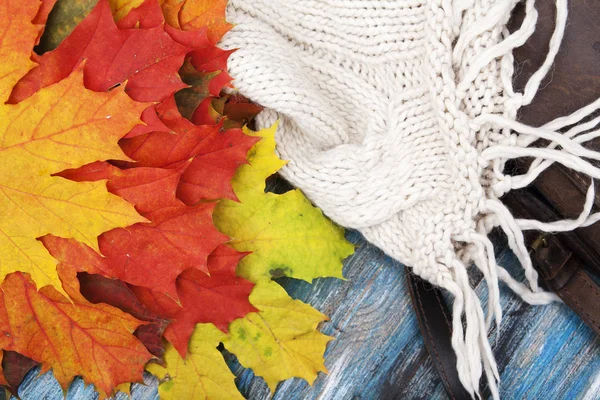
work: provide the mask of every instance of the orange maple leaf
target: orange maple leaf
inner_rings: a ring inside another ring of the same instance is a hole
[[[160,0],[165,18],[168,24],[176,28],[183,30],[189,30],[206,29],[210,42],[216,44],[223,35],[231,29],[232,25],[225,20],[225,12],[227,4],[227,0]]]
[[[93,383],[104,396],[112,393],[115,386],[122,383],[141,381],[144,365],[152,356],[132,333],[142,323],[130,315],[106,304],[91,304],[79,292],[79,286],[76,278],[65,273],[61,275],[66,283],[65,288],[73,303],[52,287],[44,287],[39,290],[28,276],[18,272],[7,276],[1,286],[0,299],[0,321],[1,347],[5,349],[15,351],[42,364],[42,373],[51,369],[61,386],[66,389],[75,376],[82,376],[86,383]]]

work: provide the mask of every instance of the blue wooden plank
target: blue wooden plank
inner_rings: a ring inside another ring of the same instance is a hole
[[[64,399],[61,387],[53,376],[51,372],[46,373],[38,376],[40,368],[36,368],[27,375],[19,390],[19,396],[24,400],[45,400]],[[158,400],[157,379],[150,374],[146,373],[144,377],[145,384],[136,384],[132,385],[131,392],[131,398],[137,399],[150,400]],[[85,385],[82,379],[78,378],[71,383],[66,394],[66,400],[95,400],[99,398],[92,385]],[[115,400],[125,400],[130,398],[128,395],[121,393],[114,397]]]
[[[273,398],[278,400],[331,399],[386,399],[396,397],[407,399],[443,399],[447,398],[434,369],[426,354],[405,286],[404,267],[365,242],[358,234],[351,232],[347,237],[358,246],[356,253],[346,261],[344,271],[348,280],[320,279],[313,284],[289,279],[280,280],[292,297],[304,300],[331,317],[322,326],[322,331],[336,338],[328,347],[325,360],[330,374],[320,374],[312,387],[301,379],[292,379],[280,384]],[[504,399],[600,399],[600,343],[590,330],[563,304],[535,307],[525,304],[503,287],[502,296],[504,319],[499,331],[494,326],[491,335],[502,376],[501,394]],[[237,376],[237,384],[248,399],[269,399],[270,393],[264,381],[239,365],[232,354],[225,353],[226,359]],[[49,373],[35,379],[30,373],[19,391],[23,399],[62,399],[60,388]],[[500,239],[496,241],[501,250],[496,254],[500,263],[520,277],[520,269],[512,253],[504,248]],[[93,391],[77,379],[70,387],[67,398],[73,400],[95,399]],[[135,385],[132,393],[134,399],[157,399],[156,382],[148,377],[149,386]],[[474,273],[477,292],[485,302],[487,298],[485,283],[480,283]]]

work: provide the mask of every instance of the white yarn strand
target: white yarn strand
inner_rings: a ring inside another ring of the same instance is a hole
[[[595,111],[600,109],[600,97],[598,99],[574,112],[570,115],[558,118],[544,125],[543,128],[550,130],[557,130],[565,127],[579,122],[585,118],[593,114]]]
[[[496,215],[500,225],[507,237],[509,246],[519,260],[524,270],[526,278],[532,291],[535,292],[541,291],[538,284],[538,276],[537,272],[533,267],[532,262],[526,247],[523,234],[515,219],[507,208],[498,200],[490,200],[486,200],[487,209],[492,213]]]
[[[595,195],[594,181],[592,180],[586,195],[586,199],[583,210],[579,217],[573,220],[564,220],[553,222],[542,222],[537,220],[525,219],[517,219],[516,222],[521,230],[539,230],[547,232],[562,232],[571,231],[585,225],[590,221],[596,221],[600,214],[600,213],[595,213],[594,215],[590,215],[593,205],[594,205]]]
[[[522,100],[524,105],[530,104],[538,90],[541,83],[550,69],[558,52],[563,38],[566,25],[568,12],[567,7],[567,0],[556,0],[556,27],[550,40],[548,53],[542,65],[530,78],[525,87]]]
[[[452,296],[452,346],[456,354],[459,379],[472,397],[478,396],[479,382],[484,374],[494,399],[499,399],[499,375],[487,334],[492,322],[501,325],[500,281],[529,304],[546,304],[559,299],[555,294],[542,291],[525,244],[522,230],[566,231],[600,221],[600,213],[592,213],[596,186],[591,182],[582,212],[576,219],[550,222],[516,219],[498,198],[509,190],[527,186],[554,162],[600,180],[600,169],[589,160],[600,160],[600,154],[582,145],[600,135],[594,112],[600,108],[600,100],[537,128],[516,122],[518,108],[531,102],[558,54],[567,21],[567,0],[556,0],[556,24],[544,62],[526,84],[523,93],[515,93],[512,82],[514,72],[512,51],[534,34],[538,16],[534,0],[526,0],[524,21],[519,29],[509,34],[506,25],[518,0],[343,0],[228,0],[228,20],[235,25],[219,45],[226,49],[239,49],[230,56],[229,71],[239,92],[266,108],[255,120],[260,129],[280,120],[277,130],[277,152],[289,162],[280,172],[338,224],[359,230],[365,238],[425,279],[449,291]],[[522,266],[527,284],[518,281],[494,259],[494,246],[486,234],[499,225]],[[483,273],[489,296],[486,316],[468,277],[467,266],[473,264]],[[511,158],[534,157],[528,172],[518,176],[504,175],[504,164]],[[540,138],[551,142],[545,148],[532,146]]]
[[[544,171],[554,163],[552,160],[545,160],[537,157],[531,164],[527,173],[512,177],[512,189],[518,189],[526,187],[530,184]],[[600,122],[600,116],[590,121],[577,125],[564,133],[564,137],[568,138],[572,138],[573,141],[580,144],[585,143],[594,139],[600,137],[600,129],[594,131],[579,135],[579,133],[584,132],[597,126]],[[556,148],[558,144],[553,142],[546,147],[552,149]],[[530,141],[534,142],[535,140]]]

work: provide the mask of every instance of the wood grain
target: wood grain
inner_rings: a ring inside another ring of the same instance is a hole
[[[400,399],[447,399],[446,395],[426,353],[405,285],[403,267],[366,242],[356,232],[350,232],[347,238],[357,245],[357,252],[346,261],[344,271],[347,280],[321,279],[312,284],[290,279],[280,279],[292,297],[304,300],[331,317],[322,327],[323,332],[336,338],[328,347],[325,359],[330,375],[320,374],[313,387],[298,378],[280,384],[273,398],[277,400]],[[600,399],[600,342],[575,314],[562,304],[534,307],[523,303],[503,287],[502,296],[504,319],[499,332],[493,327],[491,335],[502,376],[501,393],[503,399]],[[50,373],[35,378],[37,372],[31,372],[20,388],[20,398],[28,400],[62,400],[60,388]],[[237,384],[245,398],[261,400],[269,398],[268,388],[262,379],[241,368],[231,354],[224,355],[237,377]],[[148,386],[134,384],[132,398],[142,400],[158,399],[155,380],[147,376]],[[499,238],[493,238],[500,250],[497,255],[499,262],[517,275],[520,269],[516,260]],[[82,380],[75,380],[67,394],[67,400],[95,399],[96,395],[91,387],[84,387]],[[474,280],[481,298],[486,299],[486,290],[475,273]]]

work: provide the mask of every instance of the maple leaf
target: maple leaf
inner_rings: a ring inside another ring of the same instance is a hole
[[[327,317],[303,302],[290,298],[282,287],[272,281],[265,281],[256,285],[250,297],[250,301],[260,312],[250,313],[230,324],[230,334],[223,342],[226,349],[235,354],[242,365],[253,370],[255,374],[263,377],[273,393],[278,382],[293,377],[300,377],[312,384],[319,371],[326,372],[323,355],[327,344],[333,338],[320,333],[317,329],[318,324],[328,319]]]
[[[181,0],[158,0],[167,23],[174,28],[187,31],[196,30],[205,30],[212,44],[216,43],[232,26],[225,21],[226,0],[195,0],[191,1]],[[43,52],[55,49],[91,11],[99,0],[50,0],[56,1],[56,5],[48,22],[49,32],[44,34],[40,48]],[[109,0],[110,7],[115,21],[120,22],[134,10],[144,4],[144,0]],[[45,5],[46,9],[51,8],[51,5]]]
[[[149,224],[139,224],[123,229],[116,229],[103,234],[99,239],[100,249],[109,261],[111,275],[132,284],[147,287],[152,287],[176,299],[175,279],[180,273],[189,268],[207,271],[207,258],[211,251],[226,240],[215,230],[206,228],[211,226],[214,203],[207,203],[187,208],[184,212],[180,212]]]
[[[154,109],[148,109],[164,128],[163,130],[143,133],[136,129],[132,131],[137,133],[121,140],[120,145],[125,154],[136,162],[112,162],[123,169],[149,167],[157,170],[146,169],[146,180],[149,185],[150,174],[167,177],[171,176],[177,180],[176,174],[182,175],[177,183],[176,195],[178,199],[191,206],[206,201],[224,198],[237,199],[231,186],[231,180],[239,166],[247,163],[246,154],[258,139],[244,134],[241,129],[223,129],[221,124],[205,125],[195,125],[183,118],[179,112],[173,97],[169,97]],[[110,165],[97,163],[75,171],[64,171],[60,176],[79,181],[109,179],[109,190],[118,191],[117,185],[111,183],[113,179],[119,179],[123,186],[133,186],[125,182],[135,175],[115,172]],[[143,198],[156,200],[164,196],[147,196],[147,188],[136,195],[130,189],[129,193],[136,198],[130,199],[146,217],[153,219],[145,214],[158,206],[156,205],[140,209]],[[161,183],[152,189],[162,193],[172,186]],[[171,196],[169,203],[175,199]]]
[[[246,153],[256,140],[237,130],[222,131],[219,126],[197,126],[182,118],[172,98],[157,107],[158,115],[169,129],[177,133],[155,132],[120,141],[122,149],[137,162],[120,164],[129,169],[122,170],[106,163],[96,163],[77,170],[64,171],[61,176],[78,181],[108,179],[108,190],[133,203],[141,214],[151,220],[151,223],[133,225],[125,229],[118,229],[104,233],[98,239],[101,256],[87,248],[68,242],[44,242],[49,249],[60,261],[73,265],[94,265],[96,269],[87,271],[121,279],[128,283],[153,289],[177,299],[175,284],[177,276],[189,267],[206,271],[207,257],[220,244],[229,239],[217,231],[212,222],[212,214],[215,203],[199,202],[224,197],[235,198],[230,181],[238,166],[246,161]],[[176,194],[191,206],[187,206],[177,198]],[[72,246],[70,251],[60,246]]]
[[[195,31],[198,36],[207,40],[201,40],[195,39],[192,44],[197,48],[188,54],[188,58],[179,72],[183,80],[191,88],[183,89],[176,94],[178,105],[185,118],[199,125],[206,124],[214,125],[220,117],[211,106],[211,101],[216,100],[224,87],[229,85],[232,79],[227,72],[227,60],[232,51],[225,51],[213,45],[229,27],[225,20],[225,2],[215,0],[207,2],[199,1],[161,1],[165,17],[171,21],[170,25],[185,31]],[[150,3],[147,1],[143,3],[139,0],[110,0],[112,9],[120,27],[134,27],[137,20],[146,21]],[[174,30],[168,30],[169,34],[177,41],[187,45],[190,41],[188,34]],[[150,125],[145,132],[151,132],[150,127],[154,122],[149,119],[144,118],[144,122]],[[188,23],[178,24],[180,18]]]
[[[42,373],[51,369],[64,390],[75,376],[81,375],[86,383],[94,383],[97,389],[105,395],[112,393],[115,386],[124,382],[141,381],[144,364],[152,357],[133,335],[134,330],[140,325],[140,321],[113,307],[102,304],[95,305],[88,302],[78,293],[78,285],[72,280],[65,281],[65,288],[73,302],[70,301],[53,288],[49,286],[38,289],[28,276],[18,272],[7,276],[1,286],[0,299],[0,324],[5,342],[3,349],[15,351],[42,364]]]
[[[165,17],[171,26],[186,31],[196,31],[199,36],[208,35],[206,43],[200,40],[194,43],[197,48],[189,54],[187,59],[179,73],[183,80],[190,88],[179,91],[176,95],[180,110],[186,118],[197,124],[214,124],[213,120],[207,119],[206,114],[209,110],[210,101],[218,96],[222,89],[229,84],[232,78],[227,74],[227,60],[232,51],[226,51],[214,46],[216,42],[230,27],[225,18],[225,11],[226,1],[179,1],[160,0]],[[123,26],[124,20],[142,12],[140,10],[149,3],[143,3],[139,0],[110,0],[112,10],[116,19],[120,20],[119,25]],[[174,39],[186,44],[188,39],[175,31],[169,31]]]
[[[148,364],[147,370],[162,380],[159,386],[159,394],[161,399],[166,400],[193,399],[200,400],[209,399],[240,400],[244,399],[238,391],[234,382],[234,376],[229,369],[221,354],[216,348],[219,343],[225,339],[225,334],[210,324],[200,324],[196,327],[190,340],[189,351],[184,359],[172,345],[168,344],[165,353],[165,365],[163,366],[153,363]]]
[[[234,236],[231,243],[235,246],[240,243],[239,237],[246,238],[247,249],[255,251],[244,258],[252,257],[258,252],[265,254],[244,266],[243,259],[237,270],[258,284],[250,297],[250,301],[260,312],[247,314],[244,318],[233,321],[229,326],[230,334],[224,343],[229,350],[236,354],[243,365],[252,368],[256,374],[263,376],[272,390],[279,381],[294,376],[302,377],[312,383],[318,371],[327,371],[323,365],[323,356],[327,342],[332,339],[316,331],[318,324],[327,318],[306,304],[291,299],[279,285],[270,281],[271,277],[287,271],[269,271],[270,264],[261,265],[265,258],[276,256],[295,266],[300,266],[299,273],[289,272],[292,277],[303,276],[313,278],[330,274],[341,274],[341,260],[352,251],[352,246],[343,239],[342,231],[334,226],[298,192],[292,197],[264,193],[265,179],[284,165],[274,154],[274,128],[259,133],[263,140],[257,143],[250,152],[249,164],[238,169],[233,182],[233,188],[241,203],[225,200],[217,207],[226,206],[215,212],[215,222],[218,217],[222,226],[232,226],[245,235]],[[175,320],[165,331],[165,336],[182,356],[186,350],[180,345],[186,341],[194,322],[206,322],[190,318],[190,307],[181,308],[171,301],[146,290],[138,291],[134,289],[140,300],[156,313]],[[276,240],[273,247],[265,246],[257,233],[266,229],[266,235],[286,233],[282,224],[288,224],[290,220],[285,214],[285,207],[282,214],[272,212],[280,206],[292,208],[295,212],[314,213],[313,218],[290,228],[293,233],[291,240],[296,251],[309,243],[308,251],[317,251],[316,256],[300,250],[300,260],[293,260],[294,252],[286,249],[289,243]],[[330,256],[327,248],[320,249],[319,240],[329,241],[338,249],[337,254]],[[254,213],[262,213],[266,221],[250,222],[244,227],[244,220]],[[329,255],[329,269],[318,270]],[[268,200],[272,195],[285,201],[273,204]],[[311,230],[315,227],[322,229],[313,238]],[[307,260],[315,265],[307,267],[303,263]],[[170,385],[180,385],[175,377]],[[181,323],[174,316],[187,320]],[[197,300],[191,304],[203,304]],[[182,327],[184,334],[179,335]]]
[[[160,101],[175,91],[185,87],[177,72],[188,52],[196,48],[209,45],[203,32],[177,32],[175,41],[169,32],[174,30],[167,25],[161,24],[143,29],[120,29],[115,23],[107,0],[100,0],[92,11],[61,43],[56,49],[45,53],[41,56],[34,54],[31,58],[40,65],[30,70],[16,85],[10,98],[10,102],[17,102],[26,98],[40,89],[63,79],[78,65],[85,59],[85,86],[95,91],[106,91],[127,81],[126,92],[134,99],[140,101]],[[148,21],[162,20],[160,8],[156,0],[148,0],[148,8],[154,5],[155,18],[147,18]]]
[[[143,220],[126,201],[107,192],[105,182],[74,183],[52,175],[68,168],[74,168],[96,160],[125,158],[116,141],[137,123],[141,112],[145,105],[131,101],[120,89],[106,93],[93,93],[82,86],[82,71],[77,71],[66,79],[15,105],[0,105],[0,154],[3,161],[0,167],[0,207],[3,217],[0,223],[0,279],[13,271],[23,271],[31,274],[38,286],[53,285],[57,290],[63,291],[56,272],[56,262],[36,239],[48,233],[76,239],[98,249],[97,235],[112,228],[129,225]],[[16,4],[3,1],[0,5],[0,23],[7,27],[0,44],[0,95],[6,101],[14,84],[33,65],[29,58],[39,28],[31,22],[39,10],[37,2],[23,2],[18,9],[10,9]]]
[[[12,3],[6,0],[0,2],[0,21],[5,24],[3,34],[0,40],[0,54],[2,57],[0,60],[0,93],[4,102],[14,85],[29,69],[35,65],[30,59],[30,52],[42,29],[42,27],[34,22],[38,15],[42,4],[40,1],[20,2]]]
[[[225,18],[225,12],[227,4],[227,0],[160,0],[165,18],[168,24],[182,30],[189,30],[206,29],[210,40],[215,45],[225,33],[231,29],[232,25],[227,22]]]
[[[209,257],[208,262],[209,276],[195,269],[186,270],[177,278],[177,291],[181,304],[177,304],[167,297],[158,292],[141,288],[132,288],[133,292],[147,308],[158,315],[173,320],[165,330],[165,337],[184,357],[188,349],[188,341],[197,323],[212,323],[225,332],[229,323],[237,318],[243,317],[248,313],[256,310],[247,300],[254,285],[242,278],[236,276],[235,271],[237,264],[244,255],[226,246],[219,246]]]
[[[286,276],[305,280],[309,282],[316,278],[328,276],[342,278],[342,260],[353,252],[353,246],[344,239],[344,231],[323,216],[322,212],[311,204],[298,189],[283,194],[265,193],[265,179],[286,164],[275,156],[275,126],[258,132],[245,131],[247,134],[263,138],[250,151],[248,156],[249,164],[239,168],[232,182],[233,189],[240,202],[225,200],[219,203],[213,217],[216,225],[219,230],[233,239],[228,244],[241,252],[252,252],[241,261],[237,270],[238,274],[255,283],[275,277]]]

